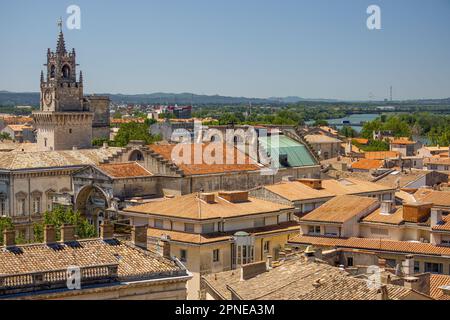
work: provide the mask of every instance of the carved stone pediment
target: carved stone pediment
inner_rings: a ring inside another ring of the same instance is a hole
[[[80,178],[81,179],[87,179],[95,181],[100,181],[111,180],[111,178],[93,166],[90,166],[83,169],[77,171],[73,176],[74,179]]]

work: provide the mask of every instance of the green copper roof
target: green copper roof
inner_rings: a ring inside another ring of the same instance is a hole
[[[283,163],[280,159],[280,167],[298,167],[316,165],[316,163],[313,157],[308,150],[304,145],[288,137],[283,135],[279,135],[277,140],[279,140],[277,149],[281,159],[287,156],[287,163]],[[270,156],[270,149],[273,148],[272,143],[272,139],[269,135],[269,137],[260,137],[259,141],[262,146],[268,153]],[[277,138],[273,139],[276,145]]]

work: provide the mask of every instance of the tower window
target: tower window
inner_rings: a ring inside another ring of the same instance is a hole
[[[50,69],[50,78],[55,78],[55,67],[53,64]]]
[[[72,129],[69,129],[69,134],[73,133],[72,132]]]
[[[62,69],[62,74],[64,79],[69,79],[70,77],[70,67],[68,65],[64,65]]]

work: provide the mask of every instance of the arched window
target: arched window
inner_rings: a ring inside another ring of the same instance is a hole
[[[55,77],[55,69],[56,69],[54,65],[52,65],[50,69],[50,78],[54,79]]]
[[[130,154],[129,161],[144,161],[144,157],[141,151],[137,150],[135,150]]]
[[[64,65],[62,69],[62,74],[64,79],[69,79],[70,77],[70,67],[68,65]]]

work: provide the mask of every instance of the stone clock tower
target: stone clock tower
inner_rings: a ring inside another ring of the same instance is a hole
[[[83,82],[81,70],[77,81],[76,67],[77,69],[75,49],[70,52],[66,51],[64,36],[62,30],[62,21],[59,22],[60,31],[57,43],[56,52],[52,52],[49,48],[47,53],[46,76],[41,71],[40,90],[40,111],[32,113],[37,131],[37,142],[40,150],[68,150],[75,147],[80,148],[87,148],[91,147],[92,139],[93,112],[91,112],[89,103],[83,98]]]

